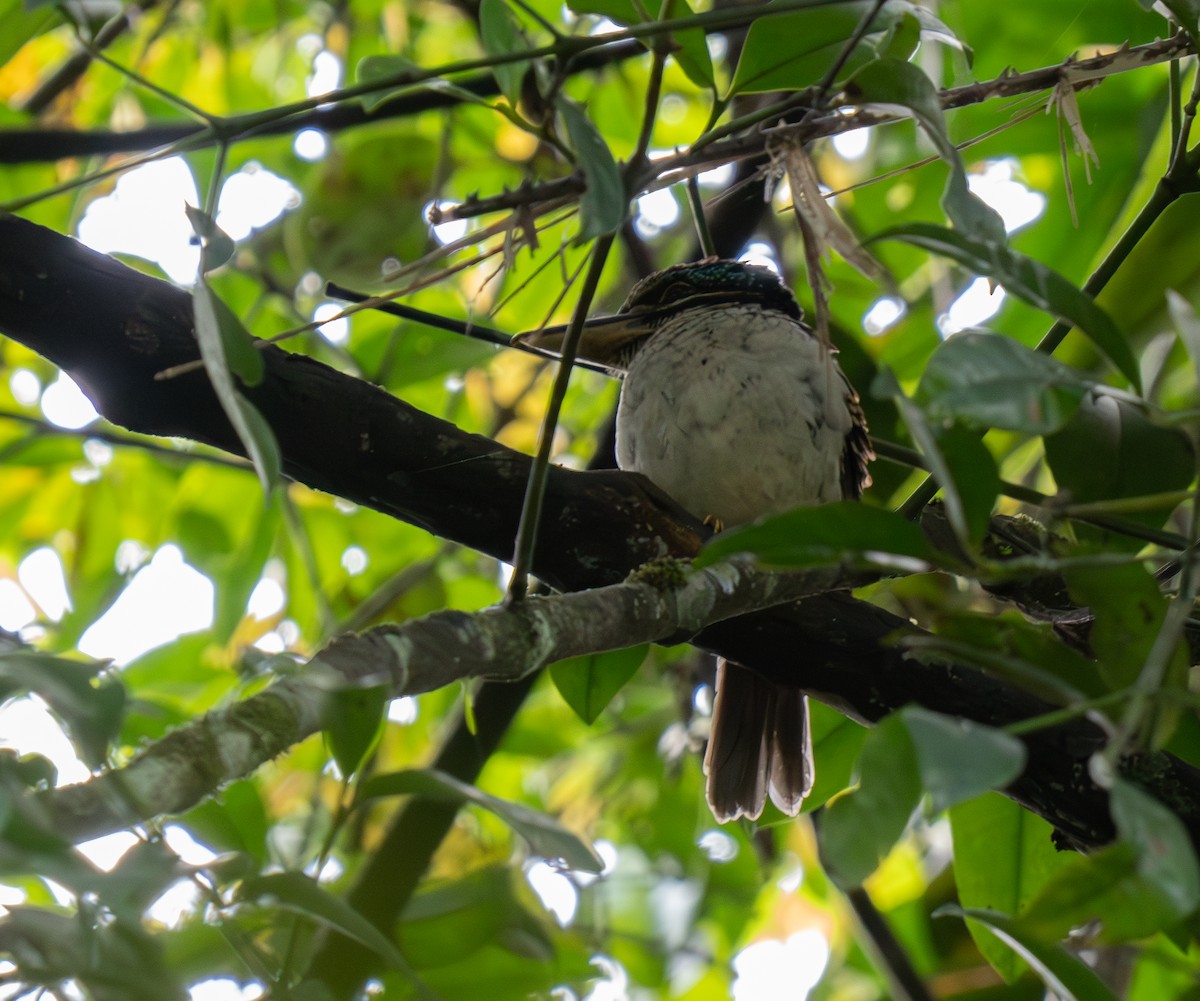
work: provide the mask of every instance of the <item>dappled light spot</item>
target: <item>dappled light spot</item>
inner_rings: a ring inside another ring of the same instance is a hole
[[[61,559],[53,548],[45,546],[33,551],[22,560],[18,567],[18,579],[25,591],[37,605],[45,617],[56,622],[72,608]]]
[[[907,305],[903,300],[893,296],[886,296],[877,300],[865,314],[862,321],[865,331],[872,336],[876,336],[884,332],[904,316],[907,311]]]
[[[525,866],[526,879],[543,904],[554,916],[561,926],[567,926],[573,920],[578,904],[578,892],[571,880],[562,870],[551,865],[543,860],[537,860]]]
[[[1034,191],[1014,178],[1017,162],[1010,158],[987,161],[982,170],[968,175],[968,185],[970,190],[1000,214],[1007,232],[1011,233],[1034,221],[1042,215],[1046,206],[1046,197],[1039,192]]]
[[[736,978],[733,985],[733,1001],[801,1001],[819,980],[829,959],[829,943],[818,931],[810,929],[791,934],[786,940],[769,939],[756,942],[742,949],[734,959]]]
[[[60,372],[58,378],[48,386],[42,395],[41,408],[46,419],[58,427],[69,430],[78,430],[94,422],[99,416],[93,405],[73,379],[64,372]]]
[[[951,305],[945,314],[938,317],[938,328],[943,336],[950,336],[963,330],[981,325],[998,313],[1003,303],[1006,293],[1002,287],[992,288],[989,279],[978,276],[959,296]]]
[[[214,592],[211,581],[184,561],[178,546],[166,545],[158,550],[147,565],[138,571],[109,609],[85,631],[79,642],[79,651],[98,659],[111,659],[120,664],[127,663],[143,653],[186,634],[208,628],[212,625]]]

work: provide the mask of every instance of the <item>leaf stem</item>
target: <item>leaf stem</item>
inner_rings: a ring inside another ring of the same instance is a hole
[[[707,257],[716,256],[715,245],[705,212],[702,196],[699,187],[697,176],[693,174],[687,178],[686,188],[698,242],[702,256]]]
[[[537,539],[537,532],[549,471],[549,460],[556,429],[583,327],[616,234],[605,234],[597,239],[592,252],[592,259],[564,339],[559,367],[540,433],[538,448],[528,479],[514,547],[513,572],[505,602],[510,605],[522,601],[528,592],[528,578]]]
[[[660,98],[663,75],[667,56],[660,48],[655,48],[652,65],[648,80],[643,120],[636,148],[627,168],[626,185],[628,194],[633,194],[629,191],[631,178],[647,161],[647,154],[652,136]]]
[[[842,48],[834,62],[817,88],[815,105],[819,106],[823,105],[830,89],[855,49],[863,39],[886,2],[886,0],[875,0],[872,8],[863,15],[856,27],[854,32]]]

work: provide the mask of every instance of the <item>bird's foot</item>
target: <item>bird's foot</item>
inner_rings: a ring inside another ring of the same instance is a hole
[[[722,519],[714,515],[707,515],[703,520],[703,524],[711,529],[714,535],[719,534],[724,531],[725,527]]]

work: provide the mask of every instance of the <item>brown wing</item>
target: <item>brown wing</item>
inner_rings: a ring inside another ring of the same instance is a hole
[[[863,490],[872,483],[867,464],[876,458],[871,445],[868,428],[858,395],[843,374],[846,390],[845,400],[854,424],[846,437],[841,466],[843,496],[847,499],[860,499]]]

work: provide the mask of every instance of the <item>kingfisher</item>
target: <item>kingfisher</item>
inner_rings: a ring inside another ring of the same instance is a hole
[[[874,458],[859,397],[837,364],[835,353],[804,321],[801,306],[773,270],[739,261],[712,258],[667,268],[636,283],[616,316],[588,323],[578,353],[623,379],[615,422],[618,467],[644,474],[692,514],[719,528],[733,527],[795,507],[858,498],[870,481],[866,464]],[[707,800],[717,821],[760,818],[767,796],[787,815],[797,814],[814,781],[807,696],[724,659],[718,661],[711,725],[704,761]],[[561,330],[521,335],[525,343],[544,348],[561,347]]]

